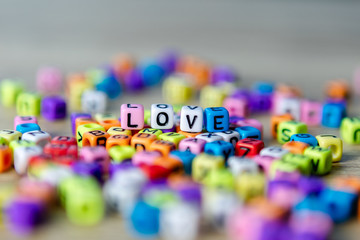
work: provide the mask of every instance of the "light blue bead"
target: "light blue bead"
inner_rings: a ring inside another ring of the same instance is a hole
[[[159,219],[160,211],[158,208],[151,206],[143,201],[138,201],[135,205],[133,210],[130,216],[131,225],[136,234],[140,235],[142,237],[154,237],[158,234],[159,230]]]
[[[204,151],[206,153],[217,156],[222,156],[226,159],[234,155],[234,148],[232,143],[220,140],[218,141],[210,142],[205,144]]]
[[[322,114],[322,126],[326,127],[335,128],[339,128],[341,124],[342,119],[347,116],[346,115],[346,109],[344,104],[340,103],[326,103],[328,104],[324,104]]]
[[[22,124],[18,124],[16,127],[16,131],[21,132],[23,134],[30,131],[41,130],[40,126],[38,124],[34,123],[24,123]]]
[[[256,139],[261,140],[261,132],[257,128],[249,126],[242,126],[244,127],[239,127],[235,128],[235,132],[236,130],[240,135],[240,139],[251,138],[252,138]]]
[[[191,175],[192,171],[192,160],[197,156],[189,151],[184,151],[174,150],[176,151],[171,151],[170,156],[173,156],[180,160],[183,164],[184,168],[186,174]]]
[[[209,108],[205,108],[204,113],[204,121],[205,129],[209,132],[218,132],[225,131],[229,130],[229,114],[226,108],[222,107],[211,107]]]
[[[304,210],[319,211],[328,214],[328,209],[319,197],[315,195],[309,195],[307,196],[297,204],[294,206],[293,210],[296,211]]]
[[[165,70],[159,63],[155,62],[148,62],[141,65],[141,70],[142,76],[144,83],[145,86],[153,86],[161,82],[163,79],[166,73],[165,74]]]
[[[318,146],[318,142],[315,136],[314,136],[310,134],[295,134],[291,136],[290,141],[296,141],[305,143],[311,146]]]
[[[255,83],[254,82],[253,89],[256,91],[263,94],[269,94],[273,93],[274,89],[274,84],[270,82],[260,81],[259,81]]]
[[[121,85],[113,73],[109,72],[102,81],[96,84],[96,89],[103,92],[107,94],[107,95],[110,99],[114,99],[121,95],[122,89]]]

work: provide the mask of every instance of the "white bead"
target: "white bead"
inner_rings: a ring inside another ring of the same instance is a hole
[[[32,156],[36,156],[41,154],[43,152],[41,147],[37,146],[20,146],[14,149],[14,165],[15,171],[19,174],[25,174],[27,171],[29,161]]]
[[[285,98],[278,101],[277,102],[275,108],[275,114],[280,115],[288,113],[292,115],[293,116],[295,120],[300,121],[301,107],[301,103],[300,99],[296,98]]]
[[[192,240],[197,238],[199,230],[200,220],[200,215],[199,211],[196,207],[186,203],[179,202],[165,207],[161,210],[160,217],[160,234],[163,239],[174,240]]]
[[[73,171],[68,167],[64,166],[56,166],[52,167],[49,167],[41,171],[41,172],[39,175],[39,179],[48,183],[54,186],[58,186],[62,181],[74,175]]]
[[[31,131],[27,132],[22,135],[22,140],[30,141],[31,142],[35,142],[35,144],[43,147],[44,146],[51,141],[51,137],[49,133],[39,130],[34,130],[36,131]]]
[[[216,134],[221,136],[224,140],[225,141],[232,143],[235,148],[236,142],[240,140],[240,136],[239,132],[233,130],[229,130],[227,131],[217,132]]]
[[[252,161],[251,159],[243,158],[235,156],[233,156],[228,159],[228,165],[230,170],[234,176],[237,176],[243,173],[247,172],[251,173],[255,173],[259,172],[258,166],[256,162]]]
[[[174,113],[172,105],[166,104],[152,104],[151,107],[151,127],[157,129],[169,129],[173,128],[174,124]]]
[[[222,136],[221,136],[216,133],[212,133],[206,132],[207,133],[203,133],[196,136],[195,138],[197,138],[205,140],[207,142],[211,142],[215,141],[224,140]]]
[[[289,151],[278,146],[270,146],[265,148],[260,151],[260,156],[268,156],[273,157],[279,159],[286,154],[290,152]]]
[[[203,128],[203,110],[201,107],[197,106],[183,106],[181,110],[181,114],[180,127],[181,131],[190,132],[201,132]]]
[[[91,113],[103,113],[106,111],[107,103],[107,96],[104,92],[100,91],[90,90],[86,90],[82,95],[81,99],[81,103],[82,109],[84,112]]]

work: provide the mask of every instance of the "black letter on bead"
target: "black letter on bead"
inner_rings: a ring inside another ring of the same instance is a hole
[[[159,126],[164,126],[168,123],[169,119],[169,118],[168,114],[164,112],[160,112],[157,116],[157,117],[156,121]],[[161,115],[165,116],[165,120],[162,124],[162,122],[160,122],[160,117]]]
[[[220,127],[217,125],[223,123],[221,122],[216,120],[221,119],[225,116],[219,115],[221,116],[214,116],[214,129],[217,130],[223,130],[224,128],[225,127]]]
[[[127,115],[127,119],[128,127],[135,128],[139,126],[136,124],[131,124],[131,113],[128,113]]]
[[[186,117],[188,124],[190,128],[191,129],[192,129],[195,122],[198,116],[194,116],[193,121],[192,119],[192,123],[190,120],[190,116],[188,115],[186,115]]]

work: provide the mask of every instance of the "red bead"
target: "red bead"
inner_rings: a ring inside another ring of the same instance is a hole
[[[77,158],[77,152],[78,154],[77,148],[78,147],[73,145],[69,146],[62,144],[57,144],[49,143],[45,145],[43,150],[45,154],[47,154],[53,157],[53,158],[65,156],[69,156],[73,158]]]
[[[76,138],[72,137],[64,136],[57,136],[53,138],[50,143],[53,144],[60,145],[73,146],[77,146],[77,143]]]
[[[161,166],[155,165],[140,164],[140,168],[145,174],[148,178],[150,180],[164,179],[168,177],[172,172],[171,170]]]
[[[264,146],[264,142],[263,141],[251,138],[246,138],[241,140],[240,140],[236,143],[235,150],[235,154],[236,156],[245,157],[252,157],[257,155]]]

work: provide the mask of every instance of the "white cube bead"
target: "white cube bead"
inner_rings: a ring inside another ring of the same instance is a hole
[[[56,166],[52,167],[49,167],[40,172],[39,179],[40,179],[54,186],[58,186],[62,181],[74,175],[74,173],[69,167],[65,166]]]
[[[216,134],[221,136],[224,140],[225,141],[232,143],[235,148],[236,142],[240,140],[240,136],[239,132],[233,130],[229,130],[227,131],[217,132]]]
[[[27,171],[28,164],[31,157],[34,156],[39,155],[43,152],[41,147],[37,146],[20,146],[14,149],[14,165],[15,171],[19,174],[25,174]]]
[[[22,140],[30,141],[31,142],[35,142],[35,144],[43,147],[44,146],[51,141],[51,137],[50,134],[44,131],[38,130],[34,130],[36,131],[31,131],[27,132],[22,135]]]
[[[279,146],[271,146],[269,147],[263,148],[260,152],[260,156],[268,156],[273,157],[279,159],[286,154],[290,152],[289,151]]]
[[[174,124],[174,113],[172,105],[166,104],[152,104],[151,107],[151,127],[157,129],[169,129],[173,128]]]
[[[259,170],[257,163],[251,160],[252,159],[243,158],[235,156],[233,156],[228,159],[228,165],[230,170],[234,176],[237,176],[245,172],[253,173],[257,173]]]
[[[190,132],[201,132],[203,128],[203,109],[199,106],[183,106],[181,110],[181,114],[180,127],[181,131]]]
[[[87,90],[82,94],[81,101],[82,111],[85,112],[94,114],[95,113],[103,113],[106,111],[107,103],[107,96],[104,92],[100,91],[92,90]]]
[[[278,101],[277,102],[275,108],[275,114],[280,115],[288,113],[292,115],[293,116],[295,120],[300,121],[301,109],[301,103],[300,99],[296,98],[285,98]]]
[[[206,132],[207,133],[203,133],[196,136],[195,138],[197,138],[205,140],[207,142],[211,142],[215,141],[224,140],[222,136],[221,136],[216,133],[212,133]]]

